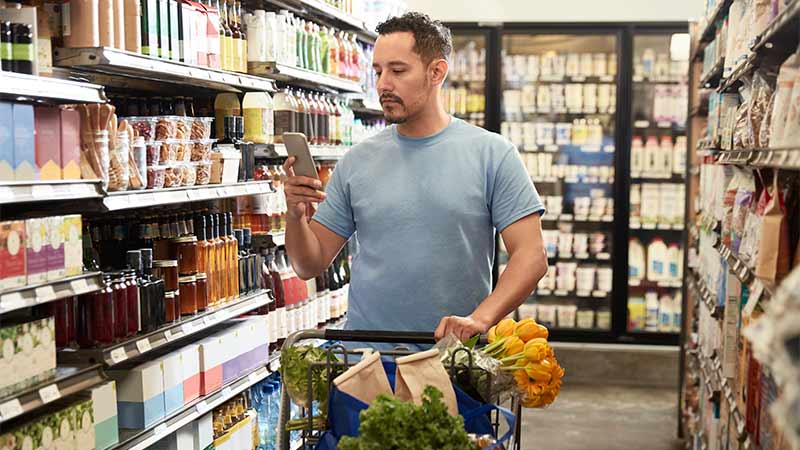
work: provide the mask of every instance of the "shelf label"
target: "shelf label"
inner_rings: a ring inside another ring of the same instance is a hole
[[[9,187],[5,186],[0,186],[0,203],[8,201],[9,202],[13,201],[15,199],[15,195],[13,190]]]
[[[23,409],[19,400],[15,398],[4,403],[0,405],[0,415],[4,421],[8,420],[19,415],[23,413]]]
[[[214,325],[215,320],[212,315],[208,315],[203,318],[203,323],[207,326],[211,326],[213,323]]]
[[[544,146],[544,150],[547,152],[557,152],[559,151],[559,147],[558,145],[550,144]]]
[[[559,296],[566,296],[568,295],[568,291],[564,290],[555,290],[554,293],[554,295]]]
[[[588,220],[588,216],[580,215],[576,215],[574,219],[576,221],[586,221]]]
[[[669,230],[671,229],[671,225],[667,224],[658,224],[657,227],[658,230]]]
[[[154,194],[144,194],[140,196],[141,200],[140,204],[147,206],[152,205],[156,202]]]
[[[21,292],[11,292],[0,297],[0,308],[6,310],[15,309],[24,305],[24,298]]]
[[[604,298],[607,296],[607,292],[599,290],[596,290],[592,292],[592,296],[596,298]]]
[[[31,191],[32,197],[35,199],[49,199],[53,198],[55,194],[55,190],[52,185],[33,185]]]
[[[206,194],[205,190],[193,189],[191,189],[187,191],[188,198],[191,200],[199,200],[205,198],[206,198]]]
[[[577,291],[576,294],[579,297],[588,297],[590,296],[590,292],[588,291]]]
[[[643,120],[639,120],[634,122],[634,127],[637,128],[648,128],[650,124],[649,121]]]
[[[259,373],[260,372],[254,372],[250,374],[249,374],[248,378],[249,382],[254,384],[260,381],[261,377]]]
[[[150,342],[148,338],[143,338],[145,339],[141,339],[136,342],[136,346],[140,353],[145,353],[151,350],[152,348]]]
[[[172,332],[169,330],[165,330],[163,334],[165,339],[167,342],[171,342],[173,339]]]
[[[166,423],[162,423],[155,427],[154,431],[154,435],[157,436],[166,433],[167,429],[167,425]]]
[[[54,300],[56,299],[56,295],[54,287],[51,285],[47,285],[45,286],[41,286],[35,289],[36,299],[38,303],[42,303]]]
[[[227,399],[228,397],[229,399],[232,394],[232,390],[230,386],[226,386],[222,391],[222,394],[223,398]]]
[[[82,278],[74,280],[70,281],[70,286],[74,294],[78,294],[86,292],[88,289],[88,284],[86,278]]]
[[[548,289],[539,289],[537,292],[538,295],[544,296],[548,296],[552,294],[552,291]]]
[[[49,403],[58,399],[62,396],[56,384],[52,384],[42,388],[38,390],[39,395],[43,403]]]
[[[642,225],[642,229],[649,230],[655,230],[656,228],[656,224],[650,223],[646,223]]]
[[[224,188],[217,188],[215,191],[215,193],[218,198],[221,198],[225,196],[225,192]]]
[[[604,252],[602,253],[598,253],[595,257],[599,260],[610,260],[610,253]]]
[[[270,369],[272,372],[276,372],[279,371],[280,367],[280,361],[281,360],[277,359],[276,360],[270,363]]]
[[[203,414],[209,410],[208,403],[204,400],[202,400],[198,402],[196,406],[196,410],[199,414]]]
[[[128,359],[128,357],[124,347],[120,347],[111,351],[110,355],[111,359],[114,364],[118,364]]]
[[[191,322],[181,325],[181,329],[184,335],[187,335],[193,333],[194,329],[194,324]]]
[[[657,123],[657,126],[660,128],[670,128],[672,127],[672,123],[668,121],[661,121]]]
[[[259,185],[255,184],[247,184],[246,187],[246,192],[249,194],[259,194],[261,191]]]
[[[581,254],[576,254],[574,255],[576,259],[589,259],[590,255],[587,253],[579,253]]]

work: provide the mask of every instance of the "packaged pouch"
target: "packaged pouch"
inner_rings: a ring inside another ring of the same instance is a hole
[[[769,283],[775,283],[779,281],[790,271],[790,256],[788,222],[783,195],[779,186],[779,171],[775,170],[772,186],[764,190],[762,197],[767,201],[764,212],[759,240],[757,260],[754,274],[760,279]]]
[[[381,394],[392,395],[392,390],[387,376],[381,360],[381,356],[379,352],[374,352],[366,356],[357,364],[346,371],[346,372],[334,379],[334,385],[341,391],[369,405],[374,401],[377,396]]]
[[[745,229],[745,224],[749,210],[755,195],[755,181],[753,173],[749,171],[742,171],[740,177],[740,181],[734,201],[731,234],[731,249],[735,252],[739,253],[739,251]]]
[[[777,148],[784,145],[783,137],[787,118],[792,100],[796,80],[798,73],[798,66],[800,66],[800,59],[797,54],[793,54],[782,64],[778,75],[772,114],[770,129],[770,147]]]
[[[722,203],[723,213],[721,227],[721,239],[723,244],[727,246],[731,246],[733,223],[733,211],[737,192],[742,181],[742,169],[734,168],[734,174],[732,178],[725,189]]]
[[[447,405],[449,413],[454,416],[458,415],[458,410],[455,392],[448,374],[440,359],[439,349],[432,349],[427,351],[414,354],[396,359],[397,366],[396,375],[395,395],[401,400],[410,401],[417,405],[421,405],[424,391],[427,386],[432,386],[443,392],[443,401]]]

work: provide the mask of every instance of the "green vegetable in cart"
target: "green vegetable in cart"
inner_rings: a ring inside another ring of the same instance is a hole
[[[474,450],[475,446],[465,431],[463,418],[459,416],[451,416],[443,400],[443,394],[434,387],[428,386],[424,391],[422,405],[419,406],[382,394],[373,402],[371,406],[360,413],[360,437],[342,437],[337,450]]]
[[[314,366],[313,363],[324,363],[327,359],[328,351],[312,346],[295,346],[282,349],[280,358],[281,366],[281,377],[291,399],[298,406],[309,408],[309,388],[312,394],[312,400],[318,402],[319,409],[323,416],[314,419],[314,429],[323,429],[326,422],[325,416],[327,410],[329,385],[328,380],[332,380],[347,369],[340,365],[322,365]],[[307,420],[299,419],[287,423],[287,430],[301,429],[307,425]],[[309,368],[311,372],[311,385],[309,385]],[[334,360],[333,364],[338,364],[339,360]]]

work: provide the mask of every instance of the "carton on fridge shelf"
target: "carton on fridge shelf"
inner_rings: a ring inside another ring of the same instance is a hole
[[[25,228],[25,221],[7,221],[5,222],[0,222],[0,290],[10,289],[26,285],[26,272],[25,259],[26,251]]]
[[[222,345],[222,340],[219,334],[204,339],[198,343],[199,354],[200,386],[200,395],[204,396],[218,389],[222,386],[223,372],[223,365],[225,349]]]
[[[183,402],[186,404],[200,396],[200,374],[199,345],[191,344],[181,348],[182,371],[183,377]]]
[[[14,181],[14,135],[12,103],[0,102],[0,182],[9,181]]]
[[[40,176],[41,180],[62,180],[61,142],[60,112],[58,108],[50,107],[35,107],[34,111],[35,127],[35,151],[36,165],[40,172]]]
[[[65,274],[65,253],[64,242],[65,240],[63,222],[63,216],[53,216],[46,218],[48,225],[47,229],[48,233],[48,242],[46,246],[48,271],[46,280],[53,281],[63,278]]]
[[[184,1],[180,1],[178,6],[180,10],[179,14],[181,23],[179,38],[179,53],[180,61],[190,65],[197,65],[197,56],[193,49],[193,39],[195,35],[194,29],[195,27],[195,17],[196,11],[192,5]]]
[[[163,59],[169,59],[169,0],[157,0],[157,16],[158,20],[157,23],[158,37],[157,35],[158,43],[158,56]]]
[[[82,219],[81,215],[68,215],[63,217],[62,225],[64,238],[64,275],[68,277],[78,275],[83,272],[82,237]]]
[[[53,316],[43,319],[21,323],[7,323],[0,328],[0,373],[5,375],[0,377],[0,396],[4,396],[11,391],[18,391],[40,381],[52,377],[55,372],[56,363],[55,334],[55,322]]]
[[[213,444],[213,417],[212,413],[207,413],[192,423],[193,428],[192,432],[194,440],[194,450],[204,450]]]
[[[187,54],[187,59],[192,61],[192,63],[201,66],[208,66],[208,58],[209,46],[207,33],[208,21],[207,12],[205,6],[200,3],[188,0],[182,0],[185,15],[188,7],[190,12],[191,26],[191,38],[186,43],[185,52],[191,52],[191,56]]]
[[[163,374],[165,409],[165,415],[169,415],[184,406],[183,373],[182,353],[177,351],[166,355],[161,359],[164,367]]]
[[[69,109],[61,109],[60,112],[60,152],[61,175],[63,180],[72,180],[81,179],[80,158],[80,116],[78,111]]]
[[[233,323],[237,323],[235,330],[238,337],[235,337],[236,341],[240,347],[240,351],[229,363],[233,368],[229,370],[235,371],[232,380],[245,375],[260,367],[265,366],[269,358],[269,346],[268,325],[266,316],[253,316],[243,319],[235,319]]]
[[[48,268],[48,263],[46,246],[48,239],[48,234],[47,230],[48,224],[46,219],[35,218],[26,220],[26,276],[27,284],[35,284],[44,282],[47,278]]]
[[[108,375],[117,382],[119,428],[124,429],[143,429],[152,425],[165,416],[165,410],[163,376],[163,361],[157,360],[145,363],[127,370],[108,370]]]
[[[94,412],[94,433],[95,437],[94,450],[105,450],[115,445],[119,442],[117,402],[116,384],[113,380],[104,383],[90,390],[91,399],[93,404]]]
[[[223,356],[222,365],[222,383],[226,384],[232,381],[238,377],[239,371],[238,363],[243,352],[249,344],[243,333],[240,333],[240,326],[235,325],[230,328],[224,330],[220,336],[222,343],[222,347],[226,350]]]
[[[159,57],[159,49],[158,42],[159,38],[158,27],[158,0],[141,0],[141,7],[142,41],[142,54],[152,57]]]
[[[177,0],[169,0],[168,14],[169,16],[169,51],[170,59],[174,61],[180,61],[180,35],[181,23],[178,10],[182,8]]]
[[[17,104],[15,103],[12,108],[14,147],[14,172],[16,181],[33,181],[38,180],[40,175],[36,164],[35,153],[35,138],[34,113],[33,106],[24,104]]]
[[[194,450],[194,438],[192,434],[193,430],[193,423],[190,423],[180,428],[175,432],[167,436],[159,441],[151,447],[154,450]]]
[[[95,425],[93,405],[93,400],[85,400],[78,403],[71,408],[74,414],[74,448],[77,450],[91,450],[95,449]]]

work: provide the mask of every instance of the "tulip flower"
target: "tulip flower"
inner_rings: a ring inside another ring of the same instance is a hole
[[[525,319],[516,324],[514,332],[523,342],[528,342],[533,339],[540,338],[547,339],[549,333],[547,328],[537,323],[532,319]]]
[[[552,371],[553,367],[547,360],[543,360],[537,363],[532,362],[528,364],[525,368],[527,375],[532,379],[538,382],[550,382],[552,378]]]
[[[513,319],[504,319],[497,324],[495,332],[497,337],[503,338],[513,336],[516,324]]]
[[[496,328],[497,326],[495,325],[490,328],[488,332],[488,336],[487,338],[489,343],[491,344],[495,342],[497,338],[496,332]]]
[[[524,355],[527,360],[531,362],[537,362],[549,356],[552,349],[546,340],[542,338],[537,338],[529,341],[525,344],[524,351]]]

